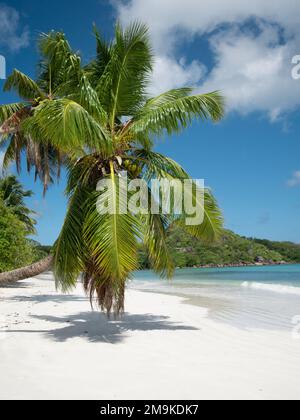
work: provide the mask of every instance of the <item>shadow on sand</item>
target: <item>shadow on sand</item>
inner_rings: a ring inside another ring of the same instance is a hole
[[[0,286],[0,291],[1,293],[1,289],[24,289],[30,287],[31,285],[30,283],[23,281],[21,282],[17,282],[1,283]]]
[[[84,297],[73,295],[69,295],[49,294],[50,295],[43,294],[43,295],[21,296],[14,296],[8,299],[15,302],[36,303],[36,304],[43,303],[52,302],[56,303],[73,302],[71,301],[78,302],[89,301],[88,297]]]
[[[179,331],[194,331],[198,330],[197,328],[176,323],[169,321],[169,317],[165,316],[156,316],[148,314],[140,315],[125,314],[120,320],[112,321],[107,319],[106,315],[96,312],[84,312],[77,314],[64,317],[44,316],[32,316],[32,318],[56,324],[67,324],[69,325],[58,328],[46,330],[31,330],[9,331],[7,332],[36,333],[42,333],[47,337],[58,342],[64,342],[68,340],[81,337],[90,342],[99,342],[115,344],[123,341],[126,337],[128,332],[137,331]]]

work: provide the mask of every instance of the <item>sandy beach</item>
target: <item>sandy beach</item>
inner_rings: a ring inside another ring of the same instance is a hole
[[[253,330],[237,328],[211,320],[206,309],[184,303],[180,297],[130,290],[127,294],[126,305],[127,313],[121,321],[108,321],[104,315],[92,311],[80,285],[74,293],[66,296],[56,292],[52,276],[48,274],[35,279],[30,279],[0,290],[1,317],[0,322],[0,399],[204,399],[300,399],[300,340],[293,339],[291,334],[284,331]]]

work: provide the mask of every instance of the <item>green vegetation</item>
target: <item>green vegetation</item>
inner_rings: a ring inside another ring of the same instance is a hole
[[[147,216],[132,214],[119,214],[118,207],[120,196],[118,188],[119,174],[126,170],[128,174],[128,182],[138,177],[148,181],[152,178],[187,179],[189,175],[176,162],[153,151],[155,138],[180,132],[195,120],[206,120],[219,121],[224,115],[223,97],[217,92],[195,95],[192,88],[175,89],[153,98],[149,97],[148,92],[154,60],[147,27],[137,22],[124,29],[117,25],[113,42],[106,42],[95,28],[96,56],[88,65],[83,65],[80,56],[72,50],[64,34],[53,32],[41,37],[39,47],[41,57],[38,76],[35,81],[16,69],[8,78],[5,85],[5,91],[15,90],[23,102],[0,106],[0,134],[7,147],[3,166],[15,159],[19,170],[20,156],[22,152],[27,154],[28,169],[35,168],[36,176],[40,178],[46,191],[50,182],[59,176],[61,164],[66,164],[68,171],[67,194],[69,198],[69,206],[63,227],[54,248],[54,272],[57,284],[64,292],[76,286],[79,274],[83,273],[84,287],[92,298],[95,294],[101,308],[109,313],[113,310],[117,313],[123,310],[125,285],[132,272],[138,268],[138,253],[139,241],[143,241],[147,250],[151,267],[164,277],[171,277],[175,268],[166,242],[166,228],[176,220],[175,216],[151,215],[150,208]],[[206,189],[204,198],[206,205],[203,225],[188,229],[194,236],[211,241],[217,239],[222,229],[222,218],[220,210],[211,192]],[[113,214],[98,214],[96,206],[98,200],[108,200],[107,192],[96,191],[97,182],[104,179],[110,180],[113,190],[112,196]],[[176,222],[185,225],[184,216]],[[153,194],[149,187],[149,198]],[[202,207],[202,201],[195,203]]]
[[[31,239],[29,239],[29,242],[31,246],[34,250],[34,257],[35,255],[33,262],[37,262],[46,257],[50,255],[53,247],[51,246],[46,246],[42,245],[38,242]]]
[[[0,179],[0,192],[5,206],[9,208],[25,226],[26,230],[28,234],[35,234],[35,229],[36,221],[32,217],[35,213],[31,210],[27,208],[25,204],[24,199],[32,196],[33,195],[32,191],[25,191],[23,187],[16,177],[11,175]]]
[[[21,222],[12,210],[5,205],[3,200],[0,195],[0,272],[10,271],[17,268],[27,265],[33,262],[35,258],[34,251],[26,237],[27,232],[24,223]]]
[[[183,268],[183,267],[237,265],[263,263],[261,264],[288,262],[300,262],[300,245],[288,243],[280,243],[261,240],[244,238],[237,235],[230,231],[225,231],[220,239],[217,243],[208,245],[199,240],[194,238],[178,227],[173,227],[168,230],[167,243],[176,267]],[[140,262],[142,268],[150,268],[146,249],[141,244],[139,252]]]
[[[262,245],[266,247],[270,250],[280,253],[283,257],[283,259],[285,259],[288,261],[300,263],[300,245],[289,242],[278,242],[266,240],[254,239],[255,242]]]
[[[9,176],[0,179],[0,273],[13,270],[34,263],[47,256],[50,251],[36,242],[27,238],[29,234],[33,233],[36,222],[32,217],[33,213],[25,204],[24,199],[32,195],[32,191],[24,191],[23,187],[14,176]]]

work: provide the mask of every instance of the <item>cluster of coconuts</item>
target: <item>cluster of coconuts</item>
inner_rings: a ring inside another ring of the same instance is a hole
[[[123,165],[126,171],[130,173],[133,177],[137,178],[140,174],[141,173],[141,169],[138,165],[133,162],[135,161],[129,161],[131,160],[127,159],[125,161],[124,159]]]

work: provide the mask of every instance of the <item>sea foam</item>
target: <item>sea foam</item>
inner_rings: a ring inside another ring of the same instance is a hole
[[[277,293],[286,294],[300,295],[300,287],[289,286],[285,285],[277,284],[269,284],[254,282],[246,282],[242,283],[242,287],[244,287],[259,290],[269,291]]]

